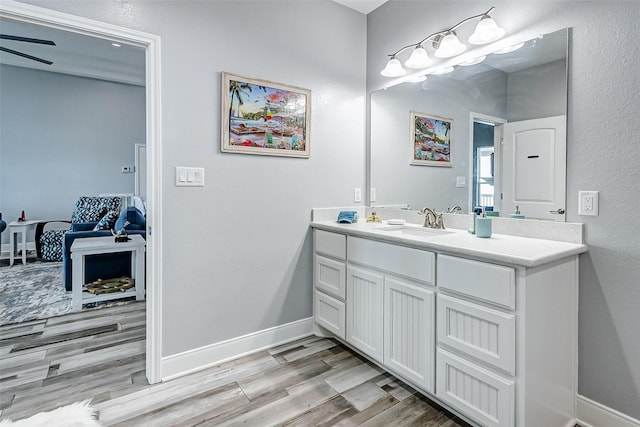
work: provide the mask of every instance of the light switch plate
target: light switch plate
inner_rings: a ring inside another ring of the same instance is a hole
[[[464,176],[457,176],[456,179],[456,187],[459,188],[465,188],[466,186],[466,177]]]
[[[192,167],[176,167],[175,184],[177,186],[204,186],[204,168]]]
[[[361,188],[354,188],[354,201],[355,203],[359,203],[362,201],[362,197]]]

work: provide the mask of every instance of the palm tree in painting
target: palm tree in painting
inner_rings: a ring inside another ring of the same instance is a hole
[[[232,117],[233,107],[233,102],[235,97],[237,100],[236,117],[240,117],[240,106],[244,104],[243,95],[248,95],[248,92],[251,92],[251,88],[250,84],[246,83],[239,82],[231,79],[229,91],[230,95],[229,117]]]
[[[444,133],[445,137],[447,137],[449,133],[451,126],[451,122],[446,121],[442,121],[443,127],[445,128],[445,132]]]

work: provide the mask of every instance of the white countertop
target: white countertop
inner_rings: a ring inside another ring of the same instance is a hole
[[[535,267],[568,257],[586,252],[588,248],[583,244],[562,242],[501,234],[492,234],[492,238],[479,238],[469,233],[465,230],[453,229],[446,229],[446,233],[433,235],[415,236],[380,230],[380,227],[389,227],[387,221],[374,224],[361,219],[357,224],[339,224],[335,220],[327,221],[315,221],[310,224],[313,228],[410,246],[418,248],[467,257],[514,266]],[[405,224],[405,226],[419,229],[423,226],[412,224]]]

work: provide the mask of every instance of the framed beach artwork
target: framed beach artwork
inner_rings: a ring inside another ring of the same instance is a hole
[[[307,89],[259,79],[244,77],[222,71],[222,98],[221,109],[222,123],[221,152],[310,158],[310,110],[311,91]]]
[[[410,112],[411,122],[411,165],[418,165],[439,166],[452,167],[451,149],[452,147],[452,140],[451,136],[452,128],[452,119],[412,111]]]

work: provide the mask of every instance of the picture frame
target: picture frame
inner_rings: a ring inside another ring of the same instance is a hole
[[[411,165],[420,165],[446,167],[453,167],[451,152],[452,142],[453,119],[412,111],[410,113],[410,123]]]
[[[245,77],[222,71],[221,110],[221,152],[305,158],[310,158],[311,90],[261,79]]]

